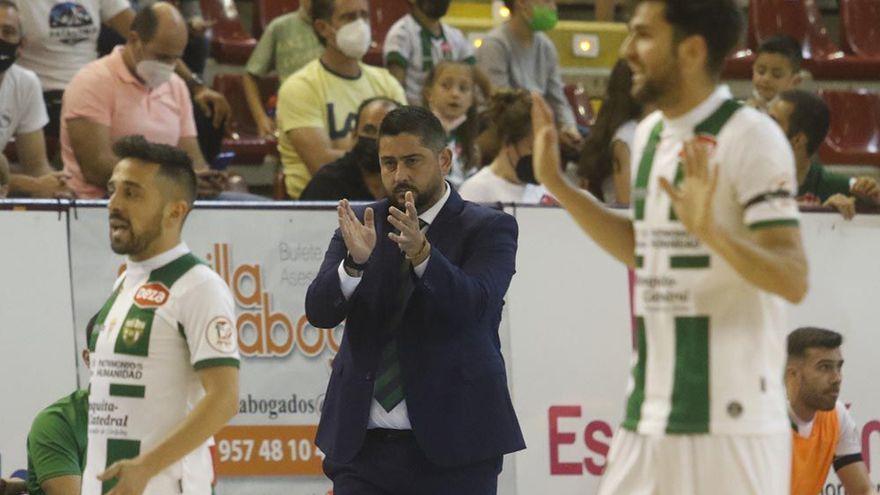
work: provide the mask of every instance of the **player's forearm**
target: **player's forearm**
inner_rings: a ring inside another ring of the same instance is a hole
[[[263,103],[258,85],[255,76],[246,72],[243,76],[243,87],[247,103],[250,111],[255,122],[259,123],[264,119],[268,119]]]
[[[155,475],[197,448],[215,434],[237,414],[238,408],[238,380],[222,391],[206,394],[167,439],[148,452],[143,455],[143,461]]]
[[[789,247],[767,248],[748,238],[735,237],[723,228],[715,226],[712,233],[703,240],[709,247],[728,262],[738,274],[760,289],[778,295],[795,304],[799,303],[806,295],[808,286],[808,267],[803,251],[799,248]]]
[[[623,263],[630,267],[635,267],[635,237],[632,221],[625,216],[607,208],[589,194],[572,185],[560,175],[556,180],[545,181],[545,186],[574,219],[583,231],[587,234],[603,249]]]

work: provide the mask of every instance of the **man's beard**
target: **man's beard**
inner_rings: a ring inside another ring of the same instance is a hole
[[[674,64],[670,62],[663,73],[650,79],[646,77],[641,87],[633,86],[632,93],[633,98],[638,102],[644,105],[657,103],[661,104],[667,104],[674,103],[678,96],[676,91],[681,85],[681,81]]]
[[[429,203],[437,194],[438,190],[443,186],[442,179],[439,184],[436,184],[428,190],[423,193],[419,191],[416,187],[408,184],[402,184],[397,186],[389,196],[390,203],[401,211],[405,211],[405,193],[411,191],[414,198],[414,205],[418,213],[421,214],[431,206]],[[403,196],[399,201],[398,195]]]
[[[818,410],[825,411],[833,410],[836,406],[836,397],[833,397],[827,393],[828,391],[809,390],[802,392],[804,403],[810,407]]]
[[[111,228],[110,236],[111,248],[116,254],[125,255],[137,255],[143,252],[149,247],[151,243],[161,235],[162,227],[161,223],[162,217],[161,212],[154,220],[149,222],[147,229],[141,233],[136,233],[133,229],[130,222],[120,217],[111,216],[111,219],[116,219],[124,221],[129,225],[127,227],[128,233],[127,239],[115,239]]]

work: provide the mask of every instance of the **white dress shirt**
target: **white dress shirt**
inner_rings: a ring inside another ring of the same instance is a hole
[[[408,430],[412,428],[408,415],[405,398],[390,411],[386,411],[374,397],[371,406],[368,429],[379,428],[401,430]],[[444,182],[445,188],[445,194],[432,207],[419,215],[419,219],[426,223],[421,232],[426,232],[451,195],[451,187]],[[356,289],[362,277],[352,277],[345,270],[343,261],[339,266],[338,270],[342,292],[345,298],[349,299]],[[424,274],[430,259],[430,255],[423,262],[413,268],[415,275],[420,278]]]

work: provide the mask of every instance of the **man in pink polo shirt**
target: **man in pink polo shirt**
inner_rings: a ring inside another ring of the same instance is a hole
[[[188,154],[200,179],[199,190],[200,197],[214,197],[225,188],[225,175],[209,170],[199,147],[189,92],[183,80],[173,72],[175,64],[182,54],[187,43],[187,26],[179,11],[169,3],[159,2],[140,11],[133,21],[126,45],[115,48],[112,53],[87,65],[75,76],[64,93],[61,122],[61,140],[64,169],[70,176],[68,186],[81,198],[100,198],[106,195],[105,186],[118,159],[112,152],[112,143],[124,136],[138,134],[153,142],[177,146]]]

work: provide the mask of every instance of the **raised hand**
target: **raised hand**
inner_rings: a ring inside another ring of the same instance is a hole
[[[419,255],[423,253],[426,243],[426,239],[424,235],[421,231],[418,214],[414,205],[414,197],[411,191],[405,194],[405,205],[406,213],[395,207],[390,207],[388,220],[393,226],[399,230],[399,234],[392,232],[388,234],[389,238],[396,243],[409,259],[413,260],[414,265],[418,264]]]
[[[666,192],[670,196],[675,213],[686,229],[700,239],[705,241],[707,236],[711,234],[714,223],[712,203],[717,186],[719,170],[717,165],[710,171],[708,155],[709,151],[707,145],[695,139],[693,139],[683,144],[684,156],[683,162],[684,170],[684,179],[679,186],[672,185],[666,178],[660,178],[660,185]]]
[[[562,179],[559,149],[559,138],[552,110],[540,94],[533,92],[531,96],[532,100],[531,116],[534,140],[533,151],[533,164],[535,176],[539,183],[549,187],[555,182]]]
[[[347,200],[343,199],[339,203],[337,208],[339,227],[349,253],[355,263],[362,264],[368,261],[375,247],[377,237],[374,220],[374,213],[372,208],[367,208],[364,213],[364,223],[359,221]]]

